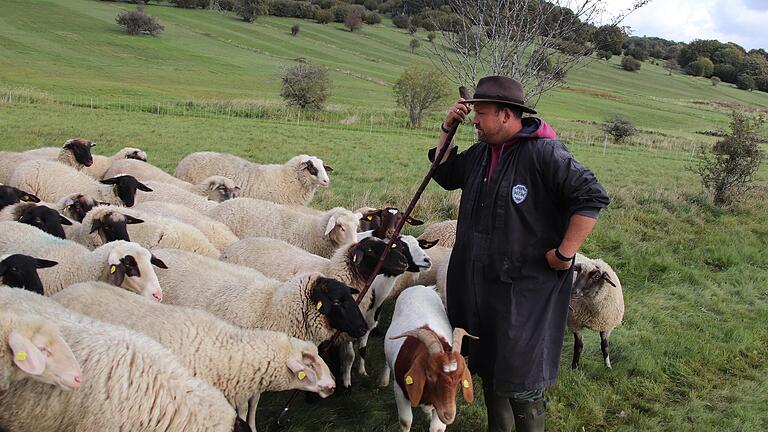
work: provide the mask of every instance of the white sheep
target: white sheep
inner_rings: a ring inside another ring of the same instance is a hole
[[[601,340],[601,348],[606,368],[612,368],[609,353],[609,337],[613,329],[622,323],[624,314],[624,303],[622,287],[618,277],[610,265],[599,259],[591,259],[581,254],[577,254],[574,266],[574,280],[571,295],[567,324],[569,329],[574,335],[574,349],[572,361],[572,368],[578,368],[580,357],[583,347],[583,339],[580,331],[586,328],[599,332]]]
[[[308,205],[318,187],[327,187],[329,183],[328,173],[333,170],[316,157],[305,155],[296,156],[283,164],[257,164],[233,155],[213,152],[197,152],[187,156],[180,161],[174,173],[175,177],[195,184],[212,175],[222,175],[235,181],[241,188],[242,196],[261,199],[288,205]]]
[[[318,344],[330,338],[336,328],[359,338],[367,328],[352,295],[360,292],[337,281],[321,277],[318,273],[302,274],[286,282],[268,278],[255,270],[183,251],[171,249],[154,250],[155,255],[168,265],[169,270],[159,270],[157,274],[163,290],[166,303],[203,309],[226,321],[244,328],[282,331],[292,336]]]
[[[148,193],[143,193],[135,199],[137,203],[155,201],[178,204],[183,205],[191,209],[204,214],[216,207],[218,203],[207,198],[207,196],[202,196],[171,184],[158,181],[151,180],[144,183],[153,190]]]
[[[290,337],[284,333],[262,330],[248,330],[229,324],[202,310],[157,303],[150,300],[100,282],[91,282],[72,285],[51,298],[72,310],[102,321],[124,326],[151,337],[175,353],[192,375],[202,379],[220,390],[233,405],[244,405],[253,396],[250,425],[255,430],[255,407],[261,392],[297,389],[320,393],[324,398],[333,392],[335,382],[325,362],[318,356],[317,347],[312,343]]]
[[[231,179],[218,175],[205,178],[196,184],[187,182],[174,177],[157,167],[148,163],[136,160],[124,160],[113,163],[110,169],[106,172],[105,177],[110,177],[122,174],[128,174],[133,176],[142,181],[154,181],[171,184],[180,188],[198,195],[204,196],[212,201],[221,202],[235,197],[240,193],[240,189]]]
[[[456,237],[457,220],[448,220],[432,224],[425,228],[424,232],[419,237],[419,239],[429,241],[437,241],[436,245],[440,246],[452,248],[454,245]]]
[[[220,392],[201,380],[193,377],[182,365],[174,354],[150,338],[128,329],[87,318],[67,309],[50,299],[22,290],[0,286],[0,310],[21,310],[38,315],[57,324],[82,369],[82,384],[78,390],[65,392],[51,386],[28,380],[16,382],[6,391],[0,393],[0,427],[14,431],[82,432],[115,431],[150,432],[165,431],[206,432],[231,432],[238,423],[235,411]]]
[[[74,283],[93,280],[106,281],[142,295],[152,297],[159,301],[162,297],[162,291],[152,264],[163,268],[163,263],[155,257],[146,249],[135,243],[120,241],[110,242],[92,251],[77,243],[52,236],[28,225],[12,222],[0,222],[0,254],[23,254],[58,262],[54,267],[42,269],[39,273],[46,295],[51,295]]]
[[[318,216],[309,215],[280,204],[249,198],[237,198],[220,203],[207,213],[208,216],[228,226],[239,238],[254,237],[269,237],[283,240],[314,254],[329,258],[339,247],[355,242],[360,216],[340,207],[329,210]]]
[[[0,222],[5,221],[15,221],[33,226],[45,232],[60,238],[66,238],[65,231],[63,225],[71,226],[72,222],[54,209],[42,203],[26,202],[20,202],[20,203],[9,205],[0,210]]]
[[[157,201],[150,201],[137,204],[131,209],[133,209],[158,216],[176,220],[194,227],[204,234],[214,247],[220,251],[224,250],[229,246],[238,241],[239,239],[226,225],[187,207],[179,204],[168,203]]]
[[[11,309],[4,310],[0,320],[0,393],[4,392],[15,382],[28,378],[47,384],[58,386],[61,390],[73,390],[79,388],[82,376],[79,365],[68,345],[61,335],[57,326],[51,322],[32,314],[16,313]]]
[[[73,168],[57,162],[42,160],[34,160],[23,163],[17,167],[10,181],[11,185],[21,189],[29,191],[45,201],[55,202],[69,195],[79,193],[88,195],[98,200],[118,205],[132,206],[136,197],[136,190],[150,192],[152,190],[131,176],[123,176],[97,181],[86,174]]]
[[[83,139],[77,138],[67,140],[61,148],[56,149],[52,157],[45,157],[52,162],[58,162],[77,170],[81,170],[93,163],[91,149],[96,143]],[[27,153],[5,152],[0,152],[0,183],[9,183],[16,169],[23,163],[39,159],[39,156]]]
[[[89,211],[83,220],[80,231],[72,239],[92,250],[112,240],[130,240],[150,250],[161,248],[172,248],[184,250],[215,258],[220,255],[220,251],[209,242],[205,235],[196,228],[180,221],[129,208],[110,206],[98,206]]]

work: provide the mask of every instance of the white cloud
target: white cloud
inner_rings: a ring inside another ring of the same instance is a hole
[[[630,26],[634,36],[655,36],[671,40],[689,42],[694,39],[716,39],[722,42],[732,41],[741,45],[748,50],[754,48],[768,48],[768,31],[765,31],[765,26],[768,21],[768,2],[764,0],[652,0],[649,4],[628,16],[621,24]],[[634,0],[606,0],[608,13],[616,13],[629,7]]]

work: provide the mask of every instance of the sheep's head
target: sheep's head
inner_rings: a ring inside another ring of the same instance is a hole
[[[43,205],[38,205],[34,203],[24,203],[19,205],[24,207],[19,209],[20,213],[18,217],[18,222],[34,226],[39,229],[54,236],[64,239],[66,236],[62,225],[72,225],[72,222],[60,214],[55,210]]]
[[[454,330],[452,348],[433,331],[428,326],[406,332],[390,339],[395,339],[412,336],[426,347],[426,351],[421,351],[422,355],[415,358],[404,378],[405,387],[411,405],[432,405],[441,421],[446,424],[450,424],[454,421],[456,413],[456,389],[461,386],[464,399],[471,403],[474,399],[472,379],[468,368],[461,354],[461,345],[463,337],[477,338],[468,334],[461,327]]]
[[[577,262],[574,266],[574,280],[572,288],[571,297],[575,299],[592,296],[599,292],[606,284],[616,287],[618,282],[611,279],[616,277],[606,263],[601,260],[588,260],[581,262]]]
[[[124,203],[126,207],[132,207],[135,202],[136,189],[147,192],[152,192],[152,189],[140,182],[134,177],[130,175],[119,175],[112,178],[101,180],[101,184],[114,185],[113,191],[115,196],[116,196]]]
[[[0,185],[0,209],[6,206],[21,202],[33,202],[35,203],[40,202],[40,199],[34,195],[26,192],[14,187],[5,185]]]
[[[122,241],[118,241],[108,257],[108,282],[115,286],[123,288],[143,296],[152,298],[157,301],[162,301],[162,291],[156,274],[151,265],[164,269],[168,267],[159,259],[155,257],[146,249],[135,243]]]
[[[83,194],[72,194],[61,201],[60,207],[63,213],[79,222],[82,222],[86,214],[92,209],[101,204],[90,196]]]
[[[297,166],[299,179],[304,183],[328,188],[330,181],[328,174],[334,170],[329,166],[324,164],[322,160],[316,157],[303,155],[297,157],[299,162]]]
[[[136,224],[143,223],[143,220],[130,216],[114,210],[106,210],[110,207],[105,207],[103,211],[96,211],[91,218],[90,233],[97,232],[104,243],[122,240],[131,241],[127,230],[127,224]]]
[[[357,237],[356,234],[358,230],[360,215],[359,213],[353,213],[341,207],[337,207],[328,211],[326,214],[328,218],[325,225],[324,236],[328,238],[332,244],[339,246],[356,242]]]
[[[327,365],[319,355],[315,345],[305,341],[291,337],[289,337],[291,348],[291,352],[286,362],[287,372],[290,376],[291,389],[297,389],[317,393],[324,398],[329,396],[335,391],[335,379]]]
[[[380,238],[393,238],[397,226],[401,221],[403,217],[403,213],[396,208],[392,207],[388,207],[381,209],[372,209],[368,208],[359,210],[362,214],[359,231],[373,231],[372,236]],[[423,224],[423,221],[410,217],[406,218],[407,223],[415,226]]]
[[[0,281],[4,284],[11,287],[22,288],[44,296],[44,287],[38,275],[37,269],[53,267],[58,264],[56,261],[34,258],[30,256],[19,254],[4,256],[0,262]]]
[[[353,264],[363,278],[368,279],[373,272],[380,258],[387,246],[387,242],[383,240],[373,237],[363,239],[352,247],[351,254]],[[408,261],[401,251],[397,249],[397,244],[393,242],[393,247],[384,262],[379,273],[388,276],[396,276],[405,272],[408,266]]]
[[[202,183],[207,191],[207,198],[212,201],[221,202],[231,199],[236,198],[239,194],[241,190],[240,187],[235,184],[234,181],[226,177],[220,176],[212,176],[203,180]]]
[[[321,315],[325,316],[330,327],[347,333],[354,338],[362,337],[367,332],[367,325],[361,312],[352,296],[360,293],[357,289],[348,286],[334,279],[321,277],[319,273],[305,275],[300,278],[309,277],[310,297],[313,306]]]
[[[91,151],[91,148],[97,145],[93,142],[81,138],[69,139],[64,143],[63,148],[69,151],[73,154],[76,161],[84,166],[89,167],[93,164],[93,159]]]
[[[121,154],[123,155],[125,159],[133,159],[142,161],[147,163],[148,158],[146,153],[138,148],[126,147],[121,150]]]
[[[23,375],[35,380],[48,384],[56,385],[65,390],[74,390],[80,386],[82,376],[79,364],[68,345],[62,337],[58,328],[53,324],[45,320],[37,318],[18,318],[11,316],[6,318],[13,323],[6,322],[12,329],[6,341],[1,341],[9,346],[13,359],[13,364]],[[4,387],[0,381],[0,390]]]

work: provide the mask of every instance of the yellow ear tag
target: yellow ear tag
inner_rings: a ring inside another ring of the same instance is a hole
[[[396,242],[395,244],[394,242],[391,246],[391,248],[396,248],[397,246]]]
[[[368,215],[367,218],[369,221],[373,219],[373,216],[372,215]]]
[[[462,385],[465,388],[469,388],[470,386],[470,385],[467,379],[463,380]]]
[[[113,274],[116,272],[116,266],[114,265],[113,264],[110,268],[110,273]]]
[[[353,263],[356,263],[356,255],[353,255]]]
[[[27,195],[25,195],[21,197],[21,200],[26,202],[27,201],[31,198]]]
[[[322,306],[322,302],[320,301],[319,300],[317,304],[316,305],[316,309],[319,311],[320,310]]]
[[[408,385],[412,385],[414,381],[412,377],[409,375],[405,377],[405,383]]]
[[[298,379],[300,380],[304,380],[306,377],[306,373],[303,371],[299,371],[297,375]]]
[[[17,361],[25,361],[27,358],[27,354],[25,351],[21,351],[17,353],[16,358]]]

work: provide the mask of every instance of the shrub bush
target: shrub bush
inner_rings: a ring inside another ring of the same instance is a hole
[[[345,17],[344,24],[351,32],[358,30],[363,27],[363,13],[360,8],[350,8],[348,15]]]
[[[374,12],[365,13],[364,22],[369,25],[381,24],[382,20],[382,19],[380,15]]]
[[[283,17],[290,17],[304,19],[312,19],[316,17],[319,6],[311,4],[307,2],[291,0],[269,0],[269,14],[274,16]]]
[[[330,94],[331,83],[327,68],[321,65],[300,62],[294,66],[284,69],[282,76],[281,96],[288,105],[297,106],[301,108],[318,109],[322,109],[323,104]]]
[[[396,16],[392,18],[393,23],[397,28],[406,29],[410,26],[410,22],[411,20],[409,16],[407,15],[402,14]]]
[[[117,15],[116,20],[117,24],[123,27],[127,33],[132,35],[143,34],[148,34],[154,36],[158,34],[164,30],[164,27],[157,21],[155,17],[148,15],[144,13],[143,6],[139,6],[135,11],[122,11]]]
[[[721,81],[719,77],[713,75],[710,79],[713,86],[717,86]]]
[[[207,8],[211,2],[208,0],[171,0],[171,3],[177,7],[184,8]]]
[[[235,11],[245,22],[253,22],[257,16],[264,15],[269,13],[269,6],[266,0],[237,0]]]
[[[691,169],[700,175],[703,186],[713,194],[714,203],[719,206],[727,206],[739,201],[752,186],[754,176],[759,168],[762,155],[759,146],[759,138],[758,134],[764,123],[764,118],[760,116],[752,118],[745,114],[733,111],[730,126],[732,132],[709,148],[703,146],[697,156],[696,165]]]
[[[343,23],[345,19],[351,10],[351,6],[347,4],[341,4],[334,6],[330,9],[334,17],[333,22]]]
[[[597,52],[597,57],[598,59],[609,60],[611,59],[613,54],[610,51],[606,50],[601,50]]]
[[[322,9],[317,12],[315,19],[316,19],[318,23],[323,24],[327,24],[333,21],[334,21],[334,16],[332,11],[328,9]]]
[[[637,60],[631,56],[623,56],[621,64],[622,68],[627,71],[639,71],[641,67],[641,62]]]
[[[291,28],[291,35],[293,36],[297,36],[300,31],[300,25],[298,24],[294,24]]]
[[[416,53],[415,52],[421,45],[419,40],[417,39],[411,39],[409,45],[412,53]]]
[[[714,65],[710,59],[706,58],[699,58],[698,60],[690,63],[686,66],[686,72],[690,75],[696,76],[709,77],[713,74],[714,70]]]
[[[430,42],[434,42],[434,41],[436,37],[436,33],[434,32],[429,32],[427,35],[427,40]]]
[[[649,55],[646,50],[636,46],[634,46],[625,50],[624,53],[625,56],[630,56],[640,61],[648,61]]]
[[[416,127],[420,125],[423,113],[431,109],[446,98],[450,93],[450,84],[443,73],[435,69],[422,66],[413,66],[404,70],[393,88],[396,102],[408,110],[410,126]]]
[[[740,75],[737,79],[737,87],[743,90],[752,91],[756,88],[756,84],[755,80],[752,76],[746,75]]]
[[[632,136],[636,135],[638,131],[633,120],[627,116],[620,114],[614,114],[600,125],[602,130],[613,137],[614,142],[619,143]]]
[[[713,75],[721,79],[722,81],[735,84],[738,78],[738,74],[736,68],[729,64],[716,64],[713,71]]]

